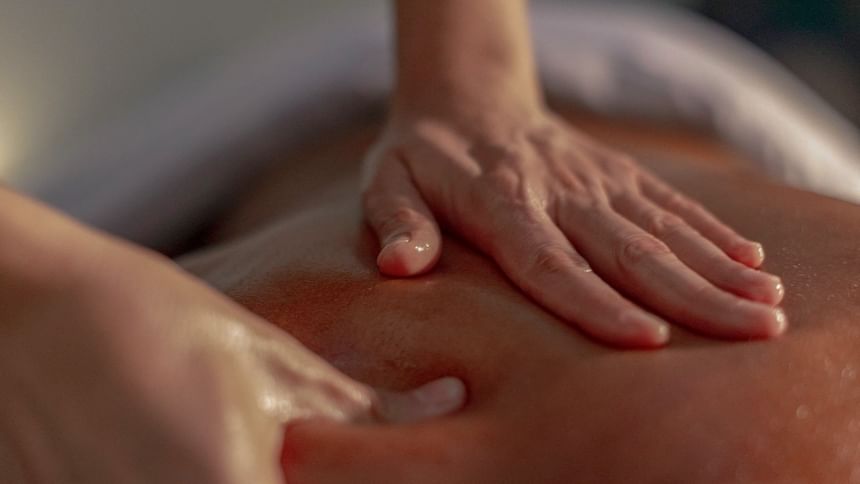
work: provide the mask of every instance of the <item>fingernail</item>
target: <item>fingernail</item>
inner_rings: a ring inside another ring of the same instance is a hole
[[[784,285],[779,277],[775,277],[775,279],[774,288],[778,298],[781,300],[784,297],[785,291]]]
[[[775,308],[774,313],[776,324],[774,328],[774,334],[780,334],[784,333],[787,328],[788,323],[787,318],[783,309],[781,308]]]
[[[666,322],[647,314],[635,311],[630,311],[626,316],[621,319],[625,322],[630,323],[638,329],[644,327],[648,332],[649,342],[653,344],[665,344],[670,339],[670,327]]]
[[[744,268],[743,280],[747,285],[745,296],[755,301],[774,306],[780,302],[784,296],[784,287],[781,280],[778,276],[767,274],[751,268]]]
[[[765,258],[765,254],[763,246],[761,243],[755,242],[754,244],[754,248],[756,256],[756,263],[759,264],[763,263],[763,262]]]
[[[658,322],[656,327],[655,336],[655,342],[660,344],[664,344],[669,341],[670,335],[670,328],[668,324],[663,322]]]
[[[437,409],[452,409],[460,406],[464,400],[466,391],[464,383],[460,379],[452,377],[445,377],[427,384],[416,390],[414,394],[417,400],[423,405]]]
[[[412,239],[409,234],[398,234],[388,238],[383,245],[383,249],[402,243],[408,242]]]

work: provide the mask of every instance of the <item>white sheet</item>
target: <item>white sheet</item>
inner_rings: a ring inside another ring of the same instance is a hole
[[[134,240],[156,246],[170,245],[186,236],[196,223],[245,176],[259,168],[235,151],[262,130],[276,125],[285,144],[337,123],[383,98],[390,84],[390,49],[386,17],[380,9],[360,12],[344,11],[323,23],[285,34],[224,63],[221,69],[187,80],[148,104],[147,110],[130,113],[126,121],[105,127],[77,145],[57,151],[50,168],[11,183],[50,202],[85,221]],[[601,112],[689,122],[709,127],[750,156],[764,173],[787,183],[860,204],[860,145],[857,130],[766,56],[733,35],[693,15],[653,7],[537,4],[533,6],[534,36],[544,80],[551,91]]]

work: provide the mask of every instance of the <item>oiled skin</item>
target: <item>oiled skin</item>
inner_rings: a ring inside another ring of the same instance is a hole
[[[860,207],[768,183],[744,170],[742,161],[706,139],[684,131],[577,118],[577,125],[638,155],[647,166],[702,203],[745,236],[763,243],[767,251],[766,269],[784,279],[790,330],[774,341],[731,343],[698,337],[675,327],[668,348],[650,352],[618,351],[591,342],[522,296],[487,259],[452,239],[446,239],[441,263],[430,275],[408,280],[389,280],[378,275],[374,259],[378,247],[359,217],[356,170],[368,130],[330,138],[324,148],[311,150],[265,179],[222,225],[221,236],[227,240],[248,231],[256,234],[224,243],[183,260],[184,265],[255,312],[277,324],[351,376],[374,385],[403,389],[449,373],[463,378],[469,386],[470,402],[455,418],[415,426],[415,447],[406,449],[410,465],[401,482],[494,483],[731,483],[735,482],[824,483],[860,482],[860,261]],[[299,452],[287,474],[299,477],[319,471],[314,451]]]

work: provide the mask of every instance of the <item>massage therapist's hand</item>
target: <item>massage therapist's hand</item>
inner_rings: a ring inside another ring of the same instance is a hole
[[[697,204],[643,170],[636,161],[579,133],[544,108],[527,29],[524,0],[429,1],[401,0],[397,2],[398,78],[388,124],[381,138],[366,159],[363,186],[365,216],[377,234],[381,247],[377,261],[381,272],[393,276],[409,276],[431,270],[441,254],[440,223],[465,238],[494,259],[513,282],[542,305],[599,340],[621,346],[655,347],[668,341],[667,318],[710,335],[733,338],[768,337],[784,331],[785,317],[775,306],[783,296],[779,278],[756,270],[763,260],[762,246],[744,239]]]
[[[782,295],[777,277],[753,269],[763,262],[761,248],[732,231],[700,206],[643,170],[635,160],[607,148],[575,130],[550,113],[538,108],[528,111],[488,114],[484,119],[429,115],[418,112],[396,113],[368,160],[369,177],[364,197],[367,217],[382,245],[377,265],[387,275],[406,276],[430,270],[442,251],[438,222],[456,231],[492,257],[512,281],[542,305],[604,342],[627,346],[656,346],[666,341],[668,329],[663,316],[708,334],[726,337],[766,337],[783,331],[783,315],[775,307]],[[621,293],[654,309],[652,313],[638,306]]]
[[[464,394],[459,380],[441,379],[409,394],[382,394],[349,379],[283,332],[242,309],[156,255],[94,233],[0,187],[0,402],[0,481],[20,483],[252,483],[273,484],[283,482],[280,460],[284,424],[299,419],[325,419],[335,426],[340,422],[382,423],[421,420],[460,408]]]

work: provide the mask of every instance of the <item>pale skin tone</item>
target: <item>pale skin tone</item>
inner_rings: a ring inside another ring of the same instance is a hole
[[[665,344],[669,334],[666,317],[713,336],[740,338],[773,336],[785,330],[785,317],[776,307],[783,294],[778,278],[755,270],[763,261],[762,247],[741,237],[702,209],[641,169],[635,161],[573,131],[543,107],[526,30],[524,2],[503,0],[404,2],[397,3],[399,63],[397,85],[388,126],[365,164],[364,211],[382,246],[377,263],[384,274],[406,277],[431,270],[442,253],[440,227],[449,227],[492,257],[516,285],[540,304],[602,342],[625,347],[653,347]],[[445,377],[399,394],[374,389],[347,377],[291,338],[215,292],[159,256],[88,229],[0,187],[0,369],[0,427],[0,466],[13,482],[137,483],[144,482],[281,483],[278,456],[283,425],[298,419],[327,419],[320,428],[345,430],[356,442],[371,441],[380,429],[406,443],[412,438],[409,431],[389,424],[422,422],[458,410],[466,399],[461,381]]]
[[[301,419],[323,418],[331,422],[396,424],[420,421],[452,412],[462,406],[466,391],[458,379],[442,378],[405,393],[379,391],[345,376],[288,335],[223,297],[160,256],[92,231],[24,198],[0,187],[0,357],[0,466],[3,483],[134,483],[173,482],[282,484],[279,462],[284,424]]]
[[[758,270],[765,256],[761,245],[744,238],[699,205],[649,174],[633,159],[571,129],[545,107],[539,87],[526,23],[526,2],[513,0],[437,1],[403,0],[396,3],[398,54],[397,83],[387,127],[366,160],[363,187],[364,214],[381,243],[377,261],[381,273],[399,278],[432,271],[443,249],[439,230],[444,227],[459,235],[494,259],[508,277],[536,302],[603,343],[625,347],[659,347],[669,340],[668,319],[717,338],[767,338],[784,332],[787,318],[778,306],[784,293],[778,277]]]

